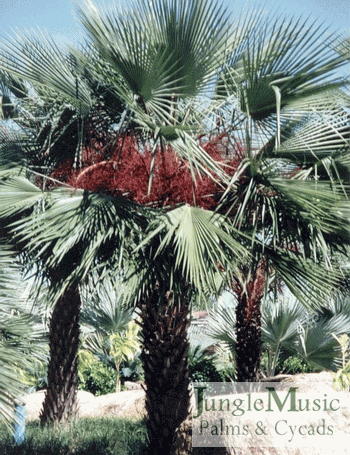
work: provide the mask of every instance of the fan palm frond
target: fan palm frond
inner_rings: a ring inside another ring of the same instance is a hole
[[[294,297],[289,299],[279,299],[275,301],[271,299],[267,300],[262,307],[262,319],[263,317],[262,328],[263,333],[262,335],[263,341],[271,348],[277,352],[281,346],[289,347],[297,342],[298,335],[300,326],[307,322],[308,316],[304,306]]]
[[[200,208],[183,205],[164,214],[160,214],[149,226],[144,241],[137,247],[136,251],[147,245],[155,245],[153,253],[155,261],[168,254],[174,255],[174,263],[171,267],[175,278],[175,274],[194,286],[198,289],[210,289],[217,294],[217,273],[222,269],[238,271],[237,265],[243,260],[248,258],[249,254],[236,238],[237,231],[221,216]]]
[[[95,331],[107,336],[113,333],[119,333],[126,329],[133,317],[133,308],[126,307],[120,302],[121,284],[117,282],[113,283],[110,279],[104,279],[102,284],[97,284],[96,288],[87,292],[84,301],[84,306],[80,318],[80,322],[86,325]]]
[[[92,100],[90,92],[86,84],[80,77],[79,72],[72,68],[65,57],[65,53],[59,47],[47,32],[35,32],[31,31],[19,32],[15,38],[10,38],[3,40],[0,52],[1,58],[0,68],[5,71],[23,80],[28,81],[41,90],[41,96],[53,99],[52,91],[60,94],[66,101],[74,106],[83,113],[88,112],[92,104]]]
[[[261,121],[271,115],[276,113],[278,104],[281,115],[284,108],[291,102],[319,94],[333,87],[344,85],[345,81],[336,75],[335,70],[344,65],[344,59],[331,49],[331,44],[337,41],[337,36],[327,35],[327,29],[300,17],[288,19],[276,16],[272,21],[268,18],[265,25],[257,28],[246,38],[245,45],[241,45],[234,54],[229,67],[222,74],[221,86],[230,94],[234,94],[240,101],[240,108],[257,121]]]
[[[309,361],[323,367],[325,369],[335,371],[342,366],[341,348],[337,340],[334,335],[339,335],[350,332],[350,320],[348,315],[342,314],[337,314],[330,319],[322,318],[317,324],[312,325],[301,331],[300,336],[300,341],[297,346],[297,352]]]
[[[235,307],[230,305],[229,307],[221,306],[217,306],[215,310],[211,311],[207,320],[207,326],[206,331],[209,336],[223,344],[234,354],[235,349],[236,339],[236,333],[235,328],[236,324],[235,311]]]
[[[116,11],[101,14],[90,0],[78,6],[78,14],[90,37],[110,63],[123,78],[127,85],[129,92],[121,88],[123,97],[134,105],[132,95],[139,97],[139,102],[149,111],[158,112],[159,116],[168,117],[173,103],[180,97],[195,96],[203,86],[213,75],[222,62],[228,47],[230,24],[225,10],[213,1],[189,2],[176,2],[171,0],[164,2],[157,1],[151,3],[141,0],[132,6],[130,11],[121,13]],[[210,33],[210,40],[206,39]]]
[[[269,251],[265,250],[269,262],[274,269],[277,276],[281,278],[293,295],[309,309],[319,309],[322,301],[326,301],[329,295],[339,286],[342,281],[343,277],[342,273],[336,269],[329,268],[325,265],[317,264],[313,259],[305,259],[298,255],[281,250],[277,252],[271,250]]]
[[[19,177],[2,181],[0,186],[1,216],[9,217],[25,209],[30,210],[34,208],[33,212],[12,224],[12,231],[19,241],[26,243],[26,249],[32,257],[39,261],[46,271],[56,269],[61,271],[66,280],[83,279],[92,271],[97,264],[97,256],[101,260],[100,267],[106,266],[111,260],[111,252],[117,263],[122,261],[124,250],[129,248],[128,238],[133,229],[136,233],[145,226],[145,210],[134,203],[120,196],[116,197],[66,188],[58,188],[50,192],[41,191],[27,179]],[[59,294],[66,288],[60,284]],[[114,247],[110,250],[112,242]]]
[[[294,179],[271,179],[271,183],[279,192],[286,201],[289,200],[298,206],[300,215],[307,220],[311,224],[326,234],[332,233],[336,235],[343,235],[346,242],[347,237],[343,234],[348,230],[349,210],[345,208],[350,204],[344,195],[342,186],[335,183],[331,186],[329,182],[300,180]]]

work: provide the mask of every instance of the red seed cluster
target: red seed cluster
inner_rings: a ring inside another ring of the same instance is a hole
[[[83,151],[82,162],[79,170],[74,170],[71,161],[61,164],[50,176],[75,187],[97,192],[113,194],[123,194],[140,204],[147,204],[155,206],[173,206],[180,203],[185,203],[208,209],[214,208],[217,204],[217,197],[220,187],[208,176],[202,175],[193,181],[188,163],[181,160],[170,146],[156,150],[153,172],[151,191],[148,191],[152,162],[152,148],[146,145],[140,146],[134,136],[124,136],[119,138],[108,158],[104,155],[102,144],[96,143],[92,146],[86,146]],[[203,149],[216,161],[223,164],[222,145],[220,137],[202,144]],[[229,165],[231,174],[235,171],[239,164],[239,158],[224,162]]]

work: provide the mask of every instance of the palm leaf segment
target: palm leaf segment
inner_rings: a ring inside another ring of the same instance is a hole
[[[26,293],[23,291],[28,283],[23,280],[21,267],[15,263],[16,256],[9,246],[1,242],[0,247],[0,298],[1,302],[0,313],[0,421],[10,424],[14,417],[14,406],[22,401],[28,385],[22,372],[28,371],[35,361],[46,361],[45,347],[47,342],[46,337],[46,331],[43,324],[30,312]]]

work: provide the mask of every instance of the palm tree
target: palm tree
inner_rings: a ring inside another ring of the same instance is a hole
[[[331,36],[324,41],[325,30],[306,21],[277,18],[264,22],[251,15],[237,33],[229,26],[221,28],[225,34],[214,34],[211,43],[216,43],[226,37],[225,58],[217,57],[209,70],[220,74],[216,81],[216,94],[205,113],[216,114],[217,123],[229,141],[231,153],[246,151],[241,165],[227,185],[222,204],[228,208],[236,228],[253,235],[252,254],[253,262],[242,271],[243,280],[234,279],[231,285],[239,297],[240,303],[237,308],[238,356],[238,380],[254,380],[258,378],[261,340],[261,322],[260,305],[267,283],[266,277],[273,271],[285,280],[294,293],[300,296],[302,284],[296,282],[287,269],[286,262],[298,257],[296,245],[304,251],[304,259],[317,257],[316,251],[322,243],[323,260],[327,262],[329,253],[325,248],[326,244],[348,242],[346,213],[342,212],[338,221],[338,240],[329,238],[328,231],[333,223],[328,218],[314,226],[314,217],[319,215],[320,200],[327,205],[340,203],[342,186],[340,182],[338,194],[309,179],[313,169],[335,185],[345,174],[348,143],[348,122],[344,120],[344,94],[338,90],[345,82],[333,73],[344,64],[344,58],[332,50],[339,37]],[[175,104],[185,94],[187,100],[199,93],[197,86],[187,79],[195,74],[202,76],[190,51],[180,47],[195,35],[176,41],[174,28],[186,35],[191,25],[204,15],[208,6],[207,2],[198,2],[188,7],[167,2],[149,7],[145,2],[140,2],[140,11],[135,11],[128,21],[117,20],[114,15],[100,16],[89,2],[90,9],[80,10],[83,24],[94,41],[139,100],[135,118],[149,126],[144,113],[152,115],[157,134],[161,135],[163,123],[176,125]],[[152,35],[149,46],[142,46],[149,33],[145,18],[154,16],[161,25]],[[164,39],[175,47],[171,54],[173,66],[163,64],[169,56],[159,45],[152,46],[154,41],[159,42]],[[172,97],[164,96],[164,91],[158,92],[159,72],[172,89]],[[172,142],[178,154],[183,150],[177,138],[185,137],[172,128],[171,132],[177,140]],[[302,267],[310,271],[311,262],[295,269],[293,273],[304,274],[303,280],[314,279],[303,272]],[[204,47],[205,53],[201,47],[201,56],[213,55],[211,47]],[[127,99],[124,84],[118,91],[123,99]],[[332,160],[331,169],[325,166],[325,156]],[[151,70],[148,62],[157,63],[157,70]],[[172,77],[167,72],[167,68],[172,68]],[[298,216],[298,226],[292,226]],[[191,58],[194,62],[189,65],[187,58]],[[178,86],[178,75],[183,84]],[[206,24],[206,33],[212,29]],[[320,288],[321,282],[313,282]]]
[[[47,228],[52,222],[54,226],[58,220],[55,218],[64,203],[67,219],[61,218],[61,233],[66,232],[68,219],[73,215],[70,234],[74,234],[76,222],[80,217],[82,238],[77,243],[61,245],[61,251],[57,239],[44,246],[40,239],[29,241],[27,236],[18,235],[17,229],[7,232],[8,237],[13,235],[21,250],[40,272],[40,278],[47,277],[50,284],[49,298],[54,304],[50,325],[50,360],[48,370],[48,389],[42,414],[42,422],[50,421],[57,422],[68,419],[74,411],[77,375],[77,355],[79,347],[79,316],[81,303],[79,289],[77,283],[83,283],[90,269],[96,267],[95,256],[101,250],[101,254],[105,260],[105,250],[111,246],[110,242],[111,225],[104,224],[102,231],[98,225],[94,225],[95,233],[94,237],[86,236],[86,222],[92,214],[92,223],[102,222],[100,217],[103,213],[103,224],[109,219],[113,224],[119,221],[118,229],[125,226],[124,231],[134,225],[135,214],[130,203],[122,207],[118,198],[102,197],[91,204],[83,191],[78,195],[70,189],[49,192],[51,200],[46,200],[45,193],[23,177],[7,177],[6,184],[12,187],[11,194],[19,196],[15,204],[5,209],[5,220],[12,219],[13,213],[21,213],[24,209],[29,213],[34,208],[32,214],[17,221],[27,223],[29,238],[33,232],[33,228],[42,216],[46,218]],[[121,248],[126,239],[120,238],[116,240]],[[57,252],[57,262],[51,263],[54,256],[53,249]],[[84,258],[91,264],[83,266]],[[105,228],[107,237],[100,236]],[[43,230],[41,235],[46,236]],[[123,212],[122,217],[117,216]],[[85,270],[80,268],[87,266]]]
[[[339,41],[335,35],[324,40],[324,29],[300,20],[274,19],[263,29],[257,28],[234,52],[221,72],[216,92],[224,98],[217,111],[219,122],[233,148],[243,157],[240,167],[234,175],[223,196],[222,207],[232,219],[235,227],[253,234],[250,249],[254,261],[243,269],[244,281],[232,280],[230,286],[239,301],[236,310],[237,343],[236,352],[238,381],[254,381],[258,379],[261,353],[261,301],[273,278],[275,289],[284,282],[301,301],[308,304],[302,293],[307,281],[320,291],[323,283],[310,274],[310,268],[322,263],[329,268],[334,250],[341,249],[349,242],[347,219],[348,192],[346,185],[348,176],[349,120],[345,110],[349,99],[339,88],[347,82],[333,72],[345,62],[331,49]],[[331,216],[325,216],[325,207],[343,206],[337,221]],[[293,258],[304,257],[304,271],[286,263]],[[279,262],[282,254],[286,261]],[[337,224],[336,233],[332,229]]]
[[[8,98],[14,100],[11,110],[14,129],[8,123],[2,133],[1,159],[3,166],[13,166],[19,164],[30,166],[35,182],[43,187],[52,185],[54,181],[46,179],[58,165],[69,162],[74,166],[79,166],[81,149],[84,143],[103,138],[110,123],[118,122],[123,108],[120,101],[92,71],[94,58],[92,50],[76,51],[76,55],[66,51],[62,53],[48,35],[43,33],[40,37],[23,33],[22,40],[6,42],[8,53],[3,55],[5,64],[10,52],[18,52],[25,58],[22,66],[14,61],[7,61],[14,71],[1,73],[3,90]],[[73,282],[63,295],[58,298],[51,318],[50,339],[50,357],[48,379],[48,388],[41,416],[42,423],[63,420],[74,414],[76,405],[77,360],[79,333],[78,319],[81,305],[78,284]],[[59,287],[67,268],[74,264],[71,254],[60,270],[47,271],[46,277],[51,283],[52,288]],[[85,65],[83,69],[79,64],[80,54],[88,58],[90,65]],[[56,79],[48,84],[48,74],[56,73]],[[46,61],[48,66],[40,71],[39,65],[41,61]],[[73,260],[79,261],[79,254],[76,250]],[[17,172],[13,168],[10,173]]]
[[[211,166],[215,171],[220,170],[216,164],[199,148],[187,133],[187,125],[180,124],[171,113],[176,104],[177,98],[196,95],[200,90],[203,84],[216,70],[212,67],[218,65],[218,61],[222,60],[226,46],[225,39],[225,35],[227,31],[227,27],[224,19],[222,22],[219,9],[209,5],[199,8],[195,6],[189,11],[182,10],[182,15],[185,15],[190,21],[190,27],[187,31],[188,39],[191,40],[191,27],[194,29],[208,29],[202,26],[203,21],[207,20],[210,29],[213,33],[214,40],[211,45],[207,45],[207,50],[205,54],[200,55],[199,48],[203,42],[203,37],[194,37],[194,41],[192,44],[193,51],[199,62],[197,70],[189,77],[187,76],[186,88],[183,83],[184,76],[178,73],[183,73],[182,64],[185,64],[187,69],[190,65],[194,55],[187,55],[181,51],[185,43],[179,44],[179,49],[175,57],[167,56],[166,52],[173,48],[173,42],[168,43],[174,30],[174,24],[171,19],[172,9],[163,11],[161,16],[166,19],[164,26],[169,28],[165,35],[156,37],[161,40],[159,44],[155,41],[155,46],[148,47],[149,55],[145,57],[154,59],[154,68],[160,68],[163,74],[159,73],[159,78],[156,84],[163,83],[171,95],[163,94],[161,87],[155,91],[153,87],[151,92],[156,94],[153,100],[148,98],[142,93],[143,97],[139,101],[140,108],[133,102],[133,90],[135,93],[135,84],[131,84],[127,77],[130,72],[130,67],[127,67],[127,71],[121,71],[119,66],[116,71],[109,73],[109,81],[112,77],[112,85],[119,96],[123,96],[127,103],[129,108],[132,107],[133,116],[139,124],[147,128],[156,133],[158,141],[162,136],[168,138],[175,137],[179,143],[177,148],[180,155],[190,157],[194,154],[194,159],[190,160],[192,170],[199,166],[208,173],[207,166]],[[8,53],[2,56],[7,70],[37,84],[42,88],[50,87],[71,99],[74,93],[71,89],[72,85],[72,78],[69,72],[62,77],[62,72],[55,63],[58,61],[64,70],[67,70],[66,62],[62,62],[58,52],[50,53],[50,59],[53,63],[48,66],[43,72],[38,72],[38,65],[39,59],[44,50],[41,44],[36,42],[35,46],[38,58],[33,62],[33,57],[27,52],[27,56],[30,63],[24,70],[16,65],[11,57],[7,59]],[[84,90],[84,83],[81,89],[78,83],[79,93],[82,92],[81,101],[77,99],[74,104],[84,109],[88,106],[90,101]],[[13,54],[18,52],[23,53],[23,47],[19,47],[15,44],[9,42],[8,49]],[[175,77],[169,73],[170,58],[173,58],[174,63],[178,68],[175,72]],[[153,74],[148,76],[141,91],[148,90],[149,81],[154,82]],[[140,64],[144,65],[145,61],[141,58],[133,74],[134,77],[139,77]],[[211,65],[207,65],[207,68],[203,67],[204,71],[202,71],[200,61],[208,60],[209,57]],[[218,13],[217,17],[213,16],[211,23],[205,18],[210,16],[210,12]],[[131,57],[136,55],[132,46],[127,50]],[[49,74],[59,76],[52,80],[48,82]],[[143,77],[147,75],[148,68],[143,66]],[[174,120],[176,125],[169,125],[169,119]],[[137,17],[142,18],[142,11],[139,9]],[[161,114],[157,119],[154,114],[157,110]],[[156,132],[164,126],[165,129],[161,131],[161,136]],[[70,390],[72,379],[65,389]],[[185,153],[187,148],[191,148],[191,154]],[[61,311],[56,312],[60,315],[64,314],[63,307]],[[115,66],[109,61],[109,65],[115,70]],[[149,115],[149,110],[153,110],[153,116]],[[186,49],[190,49],[189,43],[186,43]],[[144,31],[142,31],[142,40],[145,38]],[[188,111],[187,117],[191,113],[191,109],[187,109]],[[136,86],[137,96],[140,88]],[[77,320],[75,311],[73,321]],[[172,81],[168,84],[169,77],[172,77]],[[24,52],[30,47],[25,46]],[[60,356],[55,357],[61,362]],[[86,57],[82,62],[86,64]],[[165,44],[166,51],[162,50]],[[62,322],[58,327],[63,327]],[[52,350],[54,347],[54,343],[52,343]],[[127,27],[124,32],[128,32]],[[44,52],[46,58],[48,54]],[[125,77],[119,82],[121,77]],[[76,282],[74,284],[70,286],[76,286]],[[75,306],[79,306],[78,301]],[[178,62],[179,58],[183,61]],[[73,293],[74,289],[69,290]],[[75,336],[78,333],[74,331]],[[54,369],[58,368],[57,364]],[[156,33],[163,32],[161,30]],[[142,42],[138,39],[138,43]],[[196,75],[195,79],[192,75]],[[167,118],[167,122],[163,121]],[[49,399],[53,399],[52,395]]]
[[[312,27],[294,25],[280,26],[278,20],[262,22],[253,13],[233,27],[225,13],[216,3],[208,1],[150,3],[140,1],[128,16],[113,12],[102,16],[90,2],[78,11],[102,64],[93,70],[103,75],[106,86],[125,104],[127,111],[124,121],[128,130],[140,131],[139,138],[151,143],[152,155],[149,184],[151,190],[158,156],[161,164],[167,143],[171,143],[178,157],[188,161],[193,179],[201,173],[217,180],[225,190],[221,210],[229,210],[230,218],[192,206],[153,209],[133,203],[125,197],[101,191],[95,193],[68,188],[42,192],[24,178],[12,177],[1,185],[2,216],[12,215],[37,203],[45,208],[44,212],[36,211],[16,224],[18,236],[27,241],[27,248],[40,262],[42,270],[65,270],[59,285],[60,292],[85,279],[94,268],[119,270],[135,280],[134,297],[143,316],[144,359],[150,418],[148,422],[153,453],[170,450],[176,427],[187,412],[188,386],[184,356],[187,348],[186,322],[191,294],[201,291],[217,293],[218,275],[227,273],[241,297],[242,315],[247,307],[253,310],[247,323],[244,315],[240,339],[250,334],[257,352],[253,360],[250,346],[241,348],[242,375],[247,379],[255,378],[260,354],[260,295],[266,284],[266,276],[274,270],[301,299],[307,281],[312,296],[337,284],[338,277],[308,259],[310,247],[300,253],[296,246],[301,237],[311,238],[313,249],[336,233],[341,243],[345,238],[346,199],[336,178],[332,175],[332,186],[305,179],[315,169],[320,170],[319,155],[337,149],[335,173],[343,162],[341,147],[347,143],[337,120],[341,113],[334,97],[323,95],[326,89],[341,84],[333,78],[324,85],[321,80],[343,64],[343,59],[335,56],[326,43],[317,52],[321,63],[314,62],[312,56],[305,65],[296,66],[296,57],[288,67],[288,56],[296,49],[306,49],[307,36],[315,36]],[[67,96],[65,69],[45,65],[44,73],[32,71],[32,65],[22,68],[15,64],[18,51],[8,47],[2,55],[2,67],[13,74],[51,88]],[[212,132],[223,123],[229,143],[224,149],[234,156],[243,149],[246,154],[239,167],[228,172],[201,147],[198,136]],[[173,390],[177,383],[177,396],[182,398],[185,408],[174,408],[175,415],[171,415],[174,399]],[[80,67],[91,67],[82,53],[74,52]],[[316,115],[325,107],[329,110],[331,125]],[[302,127],[308,134],[306,144],[296,142]],[[156,398],[160,389],[169,391],[160,406]],[[161,344],[169,354],[165,365],[158,348]],[[296,175],[287,179],[282,171],[285,164]],[[279,87],[281,61],[285,63],[283,86]],[[256,301],[249,305],[248,288],[255,290]],[[183,365],[178,376],[171,376],[170,371],[177,364]],[[295,156],[307,167],[298,175]],[[69,94],[73,98],[72,83],[78,78],[70,77]],[[170,340],[182,331],[176,346]],[[322,214],[318,209],[318,200],[325,203]],[[263,47],[269,32],[274,37]],[[81,94],[83,107],[90,103]],[[169,321],[179,324],[164,329]],[[294,229],[290,222],[300,218]],[[256,130],[260,140],[252,141]],[[155,343],[150,332],[158,333]],[[291,105],[301,96],[300,104]],[[160,376],[155,366],[163,368]],[[265,107],[265,94],[270,101]],[[248,259],[246,249],[252,251]],[[167,429],[162,422],[170,422]],[[42,261],[42,252],[48,253]],[[287,216],[286,207],[292,210]]]
[[[189,295],[191,290],[207,288],[215,290],[217,265],[212,258],[220,258],[220,263],[225,266],[246,256],[244,248],[233,238],[234,233],[223,217],[196,207],[182,206],[167,213],[151,211],[146,219],[148,210],[138,207],[126,199],[62,188],[44,193],[19,176],[2,183],[0,199],[6,215],[17,212],[20,206],[28,206],[28,201],[45,204],[45,211],[38,211],[35,215],[31,214],[17,222],[18,236],[28,239],[27,248],[32,255],[47,249],[55,248],[57,257],[52,257],[53,261],[66,256],[68,251],[78,245],[83,254],[82,262],[68,269],[71,274],[60,286],[59,292],[63,293],[71,280],[82,282],[90,270],[108,267],[121,261],[124,272],[129,279],[130,293],[142,312],[143,357],[150,416],[149,423],[152,450],[169,449],[173,442],[175,430],[188,413],[189,394],[188,381],[186,377],[187,347],[186,335]],[[183,406],[174,416],[174,387]],[[9,201],[9,192],[18,195],[18,204]],[[162,406],[158,407],[161,388],[164,394]],[[53,265],[41,263],[41,271],[45,274],[45,268]],[[166,433],[164,422],[169,422],[170,433]],[[163,439],[159,437],[161,425],[164,432]],[[135,251],[130,258],[129,248]],[[110,239],[111,232],[118,235]],[[52,235],[47,239],[48,228]],[[226,259],[225,249],[230,252]],[[162,365],[161,375],[157,369]],[[122,224],[126,227],[120,232]],[[72,230],[67,233],[68,225]],[[174,368],[183,364],[183,368]],[[51,202],[46,198],[51,195]],[[129,227],[133,222],[133,230]],[[33,232],[33,222],[36,228]]]

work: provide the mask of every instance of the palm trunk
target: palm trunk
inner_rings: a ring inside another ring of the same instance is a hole
[[[247,284],[245,289],[239,286],[235,289],[238,301],[236,309],[236,382],[254,382],[259,380],[260,372],[260,365],[262,350],[261,327],[261,304],[265,289],[266,276],[264,264],[260,265],[251,276]]]
[[[79,316],[81,303],[79,291],[77,286],[72,286],[66,290],[57,302],[53,311],[50,323],[50,339],[49,343],[50,351],[50,357],[48,369],[48,385],[42,410],[40,416],[41,424],[62,422],[66,421],[75,415],[77,411],[77,369],[79,342]]]
[[[189,322],[189,303],[186,291],[173,299],[169,292],[165,295],[160,309],[159,304],[160,295],[157,289],[150,302],[141,304],[141,323],[143,343],[141,358],[143,363],[146,393],[147,427],[149,439],[149,453],[153,455],[168,455],[172,453],[172,448],[179,428],[182,422],[188,417],[190,405],[189,374],[187,355],[189,344],[187,337]]]
[[[118,393],[121,391],[121,387],[120,370],[120,362],[115,362],[116,372],[116,393]]]
[[[254,301],[245,294],[242,294],[238,299],[238,303],[236,309],[236,379],[237,382],[254,382],[259,380],[260,362],[262,350],[261,331],[261,299]],[[251,307],[251,311],[247,310]]]

